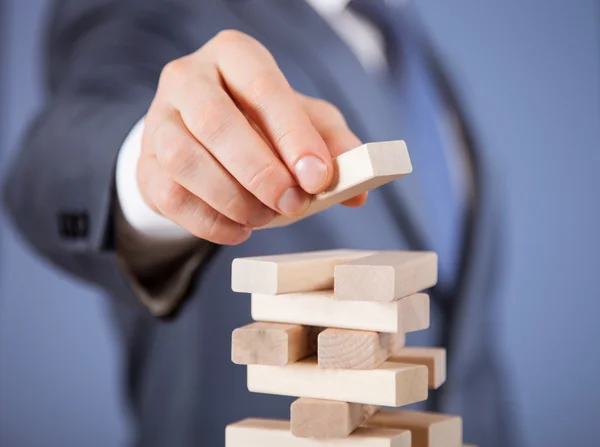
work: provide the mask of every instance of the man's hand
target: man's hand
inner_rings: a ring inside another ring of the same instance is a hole
[[[332,158],[359,145],[361,141],[349,130],[341,112],[332,104],[299,94],[292,89],[267,49],[250,37],[237,31],[223,31],[196,52],[171,62],[163,69],[156,95],[146,117],[141,156],[138,165],[138,184],[146,202],[155,210],[200,238],[219,244],[239,244],[249,237],[253,228],[267,224],[279,213],[292,216],[300,214],[308,207],[310,195],[326,190],[333,178]],[[364,202],[366,196],[362,195],[349,200],[345,205],[358,206]]]

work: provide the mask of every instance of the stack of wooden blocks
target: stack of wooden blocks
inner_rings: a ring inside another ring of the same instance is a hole
[[[446,379],[446,353],[444,349],[405,347],[405,333],[429,328],[429,295],[420,292],[435,285],[437,278],[437,255],[430,252],[334,250],[306,253],[235,259],[232,266],[232,287],[234,291],[250,293],[253,323],[235,330],[232,335],[232,361],[247,366],[247,388],[253,392],[300,397],[291,406],[291,421],[247,419],[228,426],[226,432],[226,447],[295,447],[328,446],[395,447],[462,447],[462,419],[457,416],[406,410],[381,409],[380,407],[399,407],[426,400],[429,389],[439,388]]]

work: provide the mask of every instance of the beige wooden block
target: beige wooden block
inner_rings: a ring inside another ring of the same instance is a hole
[[[363,447],[411,447],[411,436],[409,431],[398,429],[372,428],[359,428],[349,437],[332,441],[301,438],[293,436],[290,429],[290,421],[260,419],[246,419],[226,427],[225,447],[344,447],[358,446]]]
[[[232,334],[232,362],[238,364],[286,365],[316,353],[317,337],[322,328],[314,328],[306,326],[277,323],[257,322],[235,329]]]
[[[421,365],[415,365],[387,362],[372,370],[344,370],[319,368],[314,356],[289,365],[279,366],[247,365],[247,379],[248,389],[253,392],[349,402],[397,407],[425,400],[427,396],[427,368]]]
[[[294,436],[303,438],[326,439],[345,438],[358,428],[364,421],[378,411],[379,406],[352,403],[337,401],[306,398],[298,398],[291,406],[290,412],[291,416],[291,431]]]
[[[370,331],[363,331],[346,329],[330,328],[321,332],[318,336],[318,361],[319,367],[325,368],[348,369],[374,369],[390,358],[390,356],[405,345],[405,333],[382,333]]]
[[[351,250],[330,250],[256,257],[237,258],[232,261],[232,288],[233,292],[277,294],[333,289],[334,265],[353,260],[373,254],[373,251]]]
[[[390,359],[391,361],[405,363],[418,364],[427,366],[429,377],[429,387],[432,389],[438,389],[446,380],[446,349],[434,347],[405,347],[396,352]]]
[[[386,428],[397,428],[410,430],[412,435],[412,447],[462,447],[462,419],[457,416],[447,415],[438,413],[422,412],[403,410],[395,410],[383,409],[371,417],[366,422],[364,426]]]
[[[381,142],[367,143],[338,156],[333,160],[334,178],[328,189],[322,193],[315,196],[307,210],[300,216],[294,217],[278,216],[263,228],[268,228],[285,226],[305,218],[343,202],[357,195],[383,185],[412,172],[412,167],[405,141]]]
[[[393,301],[424,290],[434,286],[437,281],[437,254],[433,252],[403,251],[385,251],[337,265],[334,270],[334,297],[339,300],[378,301]]]
[[[398,301],[386,302],[340,301],[333,299],[333,291],[321,291],[317,292],[277,295],[252,294],[251,301],[251,308],[252,318],[257,321],[280,322],[325,327],[332,327],[394,333],[415,331],[429,328],[429,297],[425,294],[415,294]]]

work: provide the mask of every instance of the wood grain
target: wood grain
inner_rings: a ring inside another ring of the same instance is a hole
[[[364,421],[375,413],[380,408],[376,406],[337,401],[306,398],[298,398],[291,406],[291,431],[294,436],[303,438],[326,439],[345,438],[358,428]]]
[[[225,447],[323,447],[327,446],[334,447],[351,447],[355,446],[366,447],[411,447],[410,431],[398,429],[372,428],[359,428],[349,437],[330,442],[319,440],[295,437],[291,434],[290,423],[286,421],[261,419],[247,419],[230,425],[226,428]]]
[[[429,381],[429,387],[432,389],[438,389],[446,380],[447,371],[446,370],[446,350],[443,348],[429,347],[405,347],[396,352],[389,360],[397,362],[425,365],[428,369]]]
[[[405,342],[405,333],[396,334],[333,328],[329,328],[320,333],[318,337],[318,361],[319,367],[325,368],[348,369],[374,369],[389,359],[391,355],[404,346]]]
[[[318,333],[323,329],[297,325],[277,323],[256,322],[237,329],[232,332],[232,362],[238,364],[286,365],[316,353]]]
[[[300,292],[306,292],[333,289],[333,279],[335,265],[364,257],[374,253],[373,251],[349,250],[343,250],[331,250],[255,257],[237,258],[233,260],[231,282],[233,292],[251,293],[278,294]]]
[[[334,270],[334,298],[340,300],[379,301],[393,301],[427,289],[435,285],[437,281],[437,254],[432,252],[404,251],[385,251],[337,265]]]
[[[333,160],[334,178],[328,189],[322,193],[315,196],[308,208],[302,215],[296,217],[278,216],[263,228],[268,228],[284,226],[298,221],[343,202],[357,195],[383,185],[412,172],[412,167],[405,141],[388,141],[367,143],[338,156]]]
[[[318,368],[316,357],[311,357],[289,365],[279,366],[247,365],[247,383],[249,391],[270,394],[340,401],[397,407],[425,400],[428,394],[427,383],[427,368],[421,365],[412,365],[389,362],[384,363],[376,369],[368,370],[343,370]]]
[[[429,297],[425,294],[415,294],[398,301],[384,302],[340,301],[333,299],[333,291],[275,295],[252,294],[251,301],[251,308],[252,318],[257,321],[279,322],[324,327],[332,327],[394,333],[415,331],[429,328]]]
[[[398,410],[382,409],[366,421],[364,425],[369,427],[392,428],[397,428],[410,430],[412,435],[412,447],[462,447],[462,419],[458,416],[447,415],[438,413]]]

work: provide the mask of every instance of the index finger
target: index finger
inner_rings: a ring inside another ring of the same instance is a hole
[[[216,66],[227,89],[238,104],[261,129],[279,156],[304,190],[312,194],[321,192],[329,186],[333,177],[333,169],[329,152],[327,146],[300,103],[295,93],[268,50],[257,41],[242,33],[230,31],[220,35],[218,51],[214,51]]]

